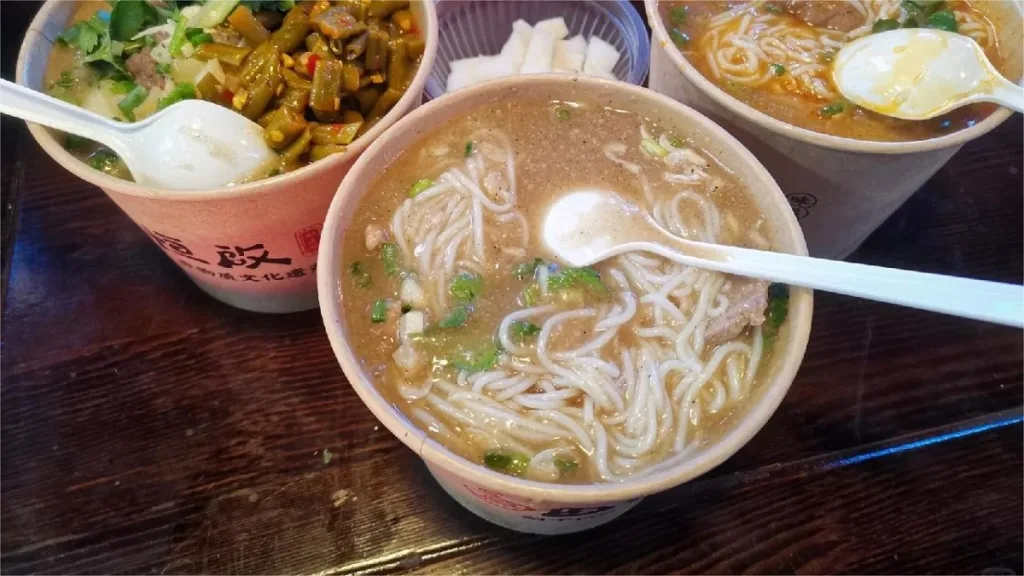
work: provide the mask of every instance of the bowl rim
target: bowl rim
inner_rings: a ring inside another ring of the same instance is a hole
[[[438,45],[438,27],[436,9],[433,0],[417,0],[423,7],[426,22],[420,24],[426,41],[425,49],[416,73],[404,94],[391,110],[366,133],[352,143],[345,152],[307,165],[287,173],[238,185],[196,190],[171,190],[145,186],[97,171],[75,157],[60,144],[49,129],[34,123],[26,122],[29,132],[48,155],[64,168],[83,180],[107,190],[113,189],[123,194],[145,198],[178,201],[219,200],[260,195],[287,189],[300,182],[325,176],[359,156],[393,124],[408,112],[418,98],[422,102],[423,89],[433,67]],[[27,69],[33,45],[37,42],[55,43],[43,33],[45,23],[53,17],[58,5],[64,4],[67,0],[46,0],[31,22],[19,49],[16,67],[16,83],[34,89],[26,84]]]
[[[782,192],[767,171],[746,148],[725,130],[695,110],[656,92],[617,81],[559,74],[545,74],[495,79],[468,87],[426,104],[403,118],[382,138],[376,140],[359,159],[339,187],[325,218],[318,258],[317,282],[321,313],[331,346],[350,384],[369,409],[391,432],[431,466],[436,466],[459,478],[505,494],[533,500],[567,503],[595,503],[624,501],[666,490],[704,473],[730,457],[753,437],[774,413],[791,385],[803,358],[809,337],[814,300],[810,290],[795,288],[791,290],[787,353],[780,359],[774,380],[762,384],[764,390],[756,403],[749,406],[742,421],[693,458],[652,474],[618,483],[554,484],[516,478],[489,470],[449,451],[413,424],[381,394],[365,372],[348,341],[351,337],[344,323],[338,281],[342,276],[343,263],[338,259],[342,238],[341,216],[355,213],[373,175],[367,168],[397,154],[390,142],[411,132],[416,138],[432,129],[434,112],[467,104],[471,107],[505,98],[520,86],[543,87],[574,83],[621,91],[639,108],[646,102],[656,102],[689,122],[723,148],[725,154],[735,155],[734,162],[749,167],[760,194],[766,195],[782,214],[778,232],[791,238],[798,254],[807,255],[807,249],[802,232]]]
[[[623,27],[629,27],[636,36],[639,50],[635,60],[641,64],[638,68],[629,70],[631,78],[621,81],[642,86],[647,78],[650,70],[651,39],[640,12],[633,3],[627,0],[570,0],[576,2],[595,4],[603,11],[607,11],[606,4],[618,4],[624,12]],[[446,88],[447,74],[442,79],[439,75],[435,80],[432,73],[424,87],[426,98],[431,100],[439,98],[447,94]],[[465,0],[436,0],[438,11],[438,31],[446,18],[450,17],[453,10],[459,9],[451,7],[453,3],[465,3]],[[450,60],[447,63],[450,69]]]
[[[1000,107],[980,122],[949,134],[930,139],[901,142],[888,142],[864,140],[829,135],[796,126],[777,119],[731,96],[701,74],[681,53],[669,37],[664,23],[657,10],[658,0],[643,0],[649,24],[653,32],[652,45],[657,44],[665,51],[680,73],[706,96],[731,113],[766,130],[795,140],[829,149],[847,152],[886,155],[897,155],[938,150],[960,146],[993,130],[1013,114],[1008,108]],[[1020,3],[1013,3],[1020,12]]]

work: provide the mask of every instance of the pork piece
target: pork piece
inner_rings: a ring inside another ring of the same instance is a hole
[[[848,32],[864,24],[864,16],[854,7],[852,2],[845,0],[781,0],[777,3],[784,10],[799,19],[812,26],[828,28],[844,32]]]
[[[150,47],[145,47],[139,52],[128,58],[126,62],[126,66],[136,83],[148,89],[155,87],[163,88],[165,84],[165,80],[163,76],[157,72],[157,63],[152,56]]]
[[[726,310],[720,315],[711,320],[705,332],[705,343],[712,346],[724,343],[736,337],[748,326],[760,326],[766,319],[764,314],[768,303],[768,282],[729,275],[728,286],[720,292],[728,298],[729,304]]]
[[[376,251],[381,245],[387,241],[388,237],[386,230],[379,226],[374,224],[369,224],[366,228],[364,234],[365,245],[367,250],[371,252]]]

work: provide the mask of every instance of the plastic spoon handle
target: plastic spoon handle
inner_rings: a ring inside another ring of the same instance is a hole
[[[686,241],[664,232],[663,244],[677,247],[679,252],[651,242],[632,243],[615,248],[616,253],[642,248],[681,263],[733,274],[763,279],[964,317],[1017,327],[1024,327],[1024,286],[910,271],[764,251]],[[632,246],[624,251],[622,246]],[[704,257],[688,255],[699,254]]]
[[[1019,112],[1024,112],[1024,88],[1009,81],[1004,78],[1000,77],[1000,81],[994,88],[991,93],[979,94],[977,100],[997,103],[1003,106]]]
[[[5,80],[0,79],[0,112],[65,132],[70,133],[102,143],[122,154],[128,146],[126,135],[117,124],[93,113],[44,94]]]

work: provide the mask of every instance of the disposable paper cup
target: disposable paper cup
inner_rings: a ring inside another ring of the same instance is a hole
[[[334,190],[362,151],[400,117],[421,104],[423,87],[432,67],[437,47],[437,23],[433,1],[418,1],[411,4],[427,42],[422,62],[409,88],[393,109],[365,135],[354,142],[346,151],[287,174],[249,184],[218,189],[194,191],[174,191],[154,189],[106,175],[79,161],[62,147],[53,131],[31,123],[28,128],[43,149],[65,169],[100,188],[204,291],[230,305],[258,312],[292,312],[316,307],[316,258],[323,219]],[[53,41],[63,31],[78,2],[47,0],[33,21],[21,47],[17,69],[17,82],[30,88],[44,91],[44,76]]]
[[[671,41],[657,9],[657,0],[644,0],[652,32],[652,58],[649,79],[650,88],[690,106],[711,117],[747,146],[772,174],[786,195],[803,229],[812,256],[843,259],[852,252],[966,143],[992,130],[1010,116],[1011,112],[1002,108],[974,126],[929,140],[912,142],[868,142],[826,135],[783,123],[737,100],[713,84],[689,63]],[[1008,52],[1007,67],[1010,77],[1020,81],[1022,68],[1022,27],[1021,4],[1010,0],[992,0],[972,4],[996,23],[1001,46]]]
[[[321,312],[332,347],[350,384],[378,419],[421,458],[445,490],[463,506],[488,521],[518,531],[545,534],[571,533],[607,523],[636,505],[642,497],[671,488],[704,473],[728,458],[754,435],[774,412],[791,384],[804,353],[811,325],[812,295],[808,290],[792,289],[788,319],[772,359],[759,376],[759,384],[731,421],[734,425],[719,438],[696,450],[692,458],[662,471],[620,483],[569,485],[542,483],[504,475],[457,456],[414,425],[377,390],[349,343],[354,335],[345,323],[341,303],[346,296],[342,281],[344,267],[343,236],[365,195],[372,194],[374,181],[399,154],[429,132],[481,105],[501,106],[526,96],[563,101],[581,100],[596,101],[613,108],[637,111],[684,137],[690,137],[724,163],[750,191],[773,230],[774,250],[806,255],[806,246],[798,225],[782,193],[769,174],[739,142],[698,112],[654,92],[622,83],[560,75],[541,75],[501,79],[466,88],[427,104],[400,121],[369,147],[346,177],[332,203],[325,222],[318,261],[318,280]]]

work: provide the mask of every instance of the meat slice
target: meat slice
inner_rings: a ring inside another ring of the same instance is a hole
[[[864,24],[864,15],[860,13],[850,0],[781,0],[779,3],[783,9],[811,26],[828,28],[839,31],[848,32]]]
[[[150,47],[145,47],[139,52],[128,58],[125,64],[134,79],[136,83],[148,89],[155,87],[163,88],[165,85],[165,78],[157,72],[157,63],[152,56]]]
[[[756,280],[735,276],[729,276],[728,285],[720,292],[728,298],[729,304],[726,310],[720,315],[711,320],[705,332],[705,343],[712,346],[724,343],[736,337],[748,326],[758,326],[765,322],[764,314],[768,303],[768,281]]]
[[[374,224],[369,224],[364,231],[364,238],[366,250],[371,252],[376,251],[381,245],[387,241],[388,237],[386,230],[379,226]]]

